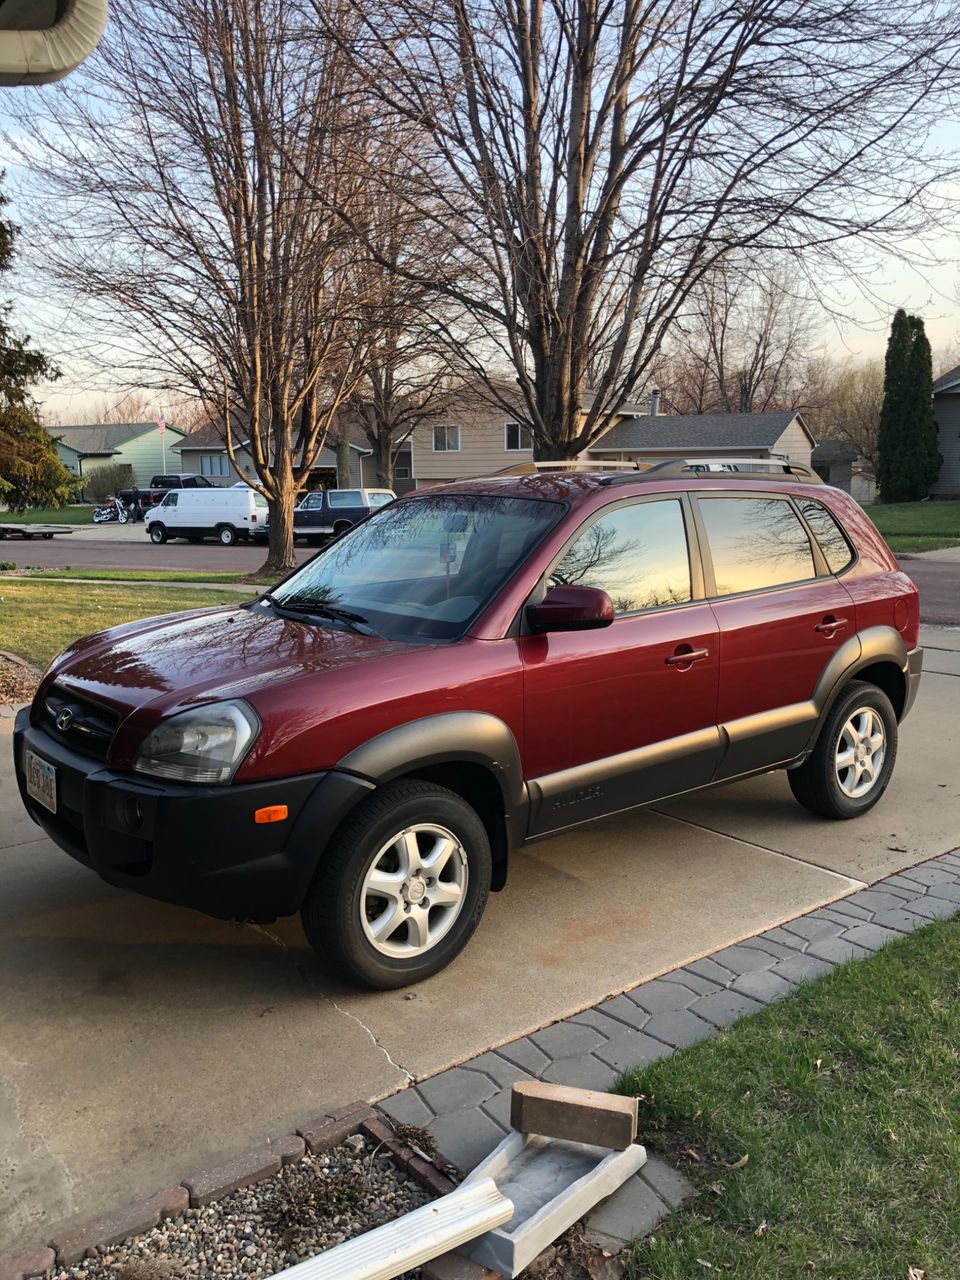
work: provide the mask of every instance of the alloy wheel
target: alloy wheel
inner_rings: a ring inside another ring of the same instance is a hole
[[[464,907],[468,880],[468,857],[459,839],[449,829],[431,824],[419,823],[403,829],[382,846],[371,862],[362,884],[360,898],[361,923],[367,940],[381,954],[397,959],[413,959],[432,949],[452,928]]]
[[[870,707],[862,707],[853,711],[844,723],[839,736],[835,758],[837,781],[841,791],[850,798],[857,799],[867,794],[874,786],[880,776],[886,752],[886,735],[883,720],[877,711]]]

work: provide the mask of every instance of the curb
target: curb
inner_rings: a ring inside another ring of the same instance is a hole
[[[448,1193],[456,1184],[398,1139],[392,1127],[366,1102],[357,1102],[322,1113],[300,1127],[296,1132],[268,1142],[230,1160],[202,1168],[181,1181],[89,1221],[68,1225],[57,1232],[47,1247],[31,1250],[12,1257],[0,1257],[0,1280],[37,1280],[60,1268],[71,1267],[109,1247],[156,1227],[161,1221],[178,1216],[189,1208],[199,1208],[242,1188],[278,1174],[282,1167],[298,1161],[307,1153],[320,1154],[340,1145],[349,1135],[360,1132],[385,1147],[396,1165],[436,1197]]]

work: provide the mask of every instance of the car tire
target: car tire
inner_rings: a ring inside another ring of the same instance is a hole
[[[236,544],[238,535],[233,526],[227,525],[222,525],[216,530],[216,535],[221,545],[226,546],[231,546]]]
[[[167,542],[168,536],[165,526],[160,523],[152,523],[149,532],[150,540],[155,544],[159,545]]]
[[[335,538],[339,538],[348,531],[352,527],[352,523],[349,521],[338,521],[333,524],[332,536]]]
[[[787,772],[794,798],[816,815],[836,819],[850,819],[868,811],[880,800],[889,783],[896,760],[898,741],[898,724],[895,711],[887,695],[875,685],[854,680],[842,692],[831,709],[813,751],[804,764]]]
[[[492,858],[487,831],[475,810],[453,791],[416,779],[388,784],[362,802],[325,849],[301,910],[302,925],[313,949],[343,975],[369,988],[390,990],[422,981],[445,967],[458,955],[475,931],[486,905],[491,879]],[[431,858],[444,856],[436,877],[430,877]],[[443,893],[444,902],[430,902],[431,891]]]

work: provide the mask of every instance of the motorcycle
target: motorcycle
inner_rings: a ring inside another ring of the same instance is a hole
[[[96,506],[93,513],[93,522],[101,524],[115,521],[123,526],[129,519],[129,514],[125,505],[117,498],[111,498],[106,503]]]

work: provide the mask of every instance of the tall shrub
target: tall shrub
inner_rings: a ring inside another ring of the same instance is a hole
[[[922,319],[909,315],[901,307],[894,316],[885,359],[884,394],[879,430],[877,480],[882,499],[887,502],[914,501],[925,497],[938,474],[941,460],[937,447],[937,429],[933,414],[932,393],[932,358]]]

